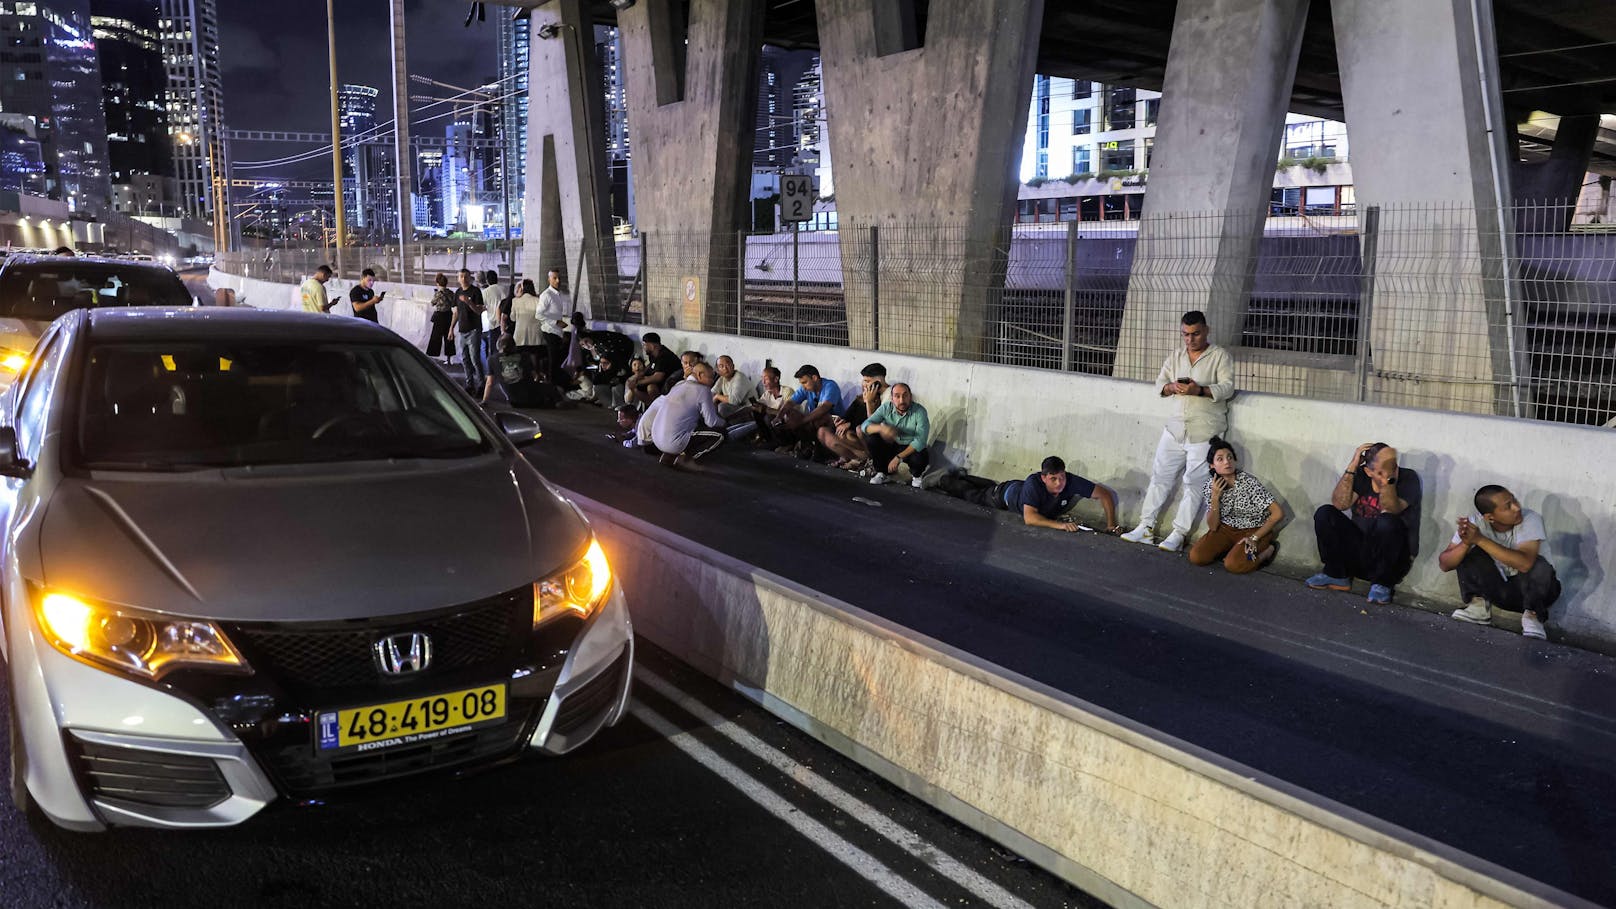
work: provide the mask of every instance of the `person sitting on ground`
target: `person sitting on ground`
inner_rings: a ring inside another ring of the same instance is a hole
[[[1543,520],[1537,512],[1525,508],[1509,490],[1499,485],[1485,485],[1474,494],[1475,514],[1458,520],[1456,533],[1438,560],[1442,572],[1457,572],[1463,607],[1450,614],[1452,618],[1477,624],[1492,624],[1492,607],[1521,612],[1522,635],[1540,639],[1546,638],[1544,626],[1550,608],[1563,592],[1555,570],[1547,557],[1547,542]]]
[[[717,377],[712,367],[704,363],[697,363],[690,378],[678,383],[649,407],[636,428],[637,443],[641,448],[656,450],[664,466],[694,468],[696,462],[718,448],[726,440],[723,432],[701,428],[704,424],[710,426],[719,424],[719,419],[710,389]]]
[[[700,351],[689,350],[680,355],[680,362],[682,373],[682,378],[687,379],[693,377],[693,370],[695,365],[705,362],[704,356]]]
[[[736,368],[732,356],[720,355],[716,362],[718,378],[713,387],[713,396],[719,414],[727,425],[752,424],[751,402],[756,398],[756,385],[743,373]]]
[[[632,358],[633,342],[626,334],[608,330],[584,331],[580,340],[580,346],[596,358],[595,366],[588,369],[580,381],[580,389],[569,393],[568,397],[578,401],[591,401],[598,404],[619,407],[623,404],[623,385],[630,374],[630,362]]]
[[[1042,461],[1039,471],[1021,480],[996,481],[958,471],[934,473],[922,483],[935,491],[985,507],[1021,513],[1024,525],[1073,532],[1078,529],[1076,518],[1069,513],[1080,499],[1091,498],[1100,503],[1105,512],[1106,532],[1115,534],[1120,530],[1116,516],[1117,496],[1111,489],[1078,475],[1067,472],[1064,460],[1051,454]]]
[[[822,377],[816,367],[806,363],[794,374],[800,385],[790,401],[802,409],[790,409],[782,411],[782,435],[795,442],[795,452],[800,458],[812,457],[814,443],[820,429],[830,426],[832,418],[844,414],[839,385],[833,380]],[[780,452],[787,453],[793,449],[783,445]]]
[[[1310,588],[1350,591],[1353,577],[1362,577],[1370,581],[1369,603],[1390,604],[1395,587],[1408,572],[1417,549],[1421,483],[1416,471],[1399,468],[1396,449],[1380,441],[1359,445],[1334,488],[1329,504],[1319,506],[1313,517],[1322,570],[1305,581]]]
[[[783,431],[784,420],[783,416],[784,410],[797,408],[792,402],[793,390],[782,385],[780,370],[772,365],[765,365],[756,400],[750,405],[754,422],[757,428],[757,444],[772,447],[790,444],[792,440]]]
[[[528,387],[537,380],[531,372],[531,363],[518,354],[514,338],[506,332],[498,337],[494,356],[491,360],[480,403],[486,406],[502,402],[520,406],[534,406],[530,402],[534,398]]]
[[[1209,440],[1207,461],[1212,473],[1201,490],[1201,497],[1209,503],[1206,518],[1209,531],[1193,543],[1188,554],[1189,561],[1196,566],[1209,565],[1221,557],[1228,572],[1239,574],[1252,572],[1268,564],[1276,554],[1273,538],[1275,529],[1283,519],[1283,510],[1268,489],[1254,476],[1239,469],[1238,457],[1232,445],[1217,435]]]
[[[631,376],[625,384],[625,402],[641,410],[680,379],[683,373],[679,358],[662,344],[659,334],[655,332],[646,332],[641,339],[645,354],[646,366],[645,372],[637,376]]]
[[[871,485],[882,485],[891,477],[896,477],[900,467],[907,466],[911,474],[911,484],[917,488],[922,487],[922,479],[929,465],[930,456],[927,447],[929,436],[929,419],[926,409],[913,399],[912,388],[906,383],[897,383],[891,386],[891,400],[879,405],[872,414],[858,425],[857,432],[864,440],[874,473],[870,481]]]
[[[878,472],[880,464],[872,464],[866,438],[859,427],[881,406],[889,387],[886,382],[887,372],[883,364],[875,361],[862,368],[860,393],[841,416],[833,416],[829,426],[820,429],[817,440],[833,457],[832,466],[855,471],[867,471],[866,476]]]

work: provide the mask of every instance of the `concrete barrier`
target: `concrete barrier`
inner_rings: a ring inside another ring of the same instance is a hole
[[[1238,765],[712,550],[583,497],[573,496],[591,519],[632,606],[637,633],[923,800],[1100,899],[1117,906],[1539,907],[1591,905],[1512,872]]]
[[[1602,566],[1616,564],[1616,474],[1604,469],[1602,455],[1616,440],[1609,429],[1435,411],[1353,404],[1268,394],[1240,393],[1232,404],[1230,440],[1237,446],[1244,467],[1271,487],[1292,521],[1281,531],[1276,569],[1301,577],[1319,567],[1310,515],[1328,496],[1354,448],[1364,441],[1387,441],[1402,451],[1402,464],[1421,473],[1425,492],[1417,558],[1397,600],[1446,610],[1457,604],[1457,581],[1437,568],[1435,555],[1447,545],[1458,517],[1471,511],[1474,489],[1495,481],[1511,488],[1526,506],[1542,513],[1549,534],[1548,551],[1565,589],[1550,615],[1549,628],[1574,644],[1616,653],[1616,581]],[[744,373],[755,378],[770,359],[789,378],[803,363],[811,363],[852,395],[861,366],[877,358],[888,367],[890,380],[909,382],[930,413],[936,461],[1000,479],[1027,475],[1050,453],[1063,455],[1072,470],[1118,490],[1124,517],[1131,520],[1148,483],[1150,462],[1168,407],[1148,384],[1086,375],[718,334],[658,329],[668,347],[731,355]],[[406,288],[412,303],[387,302],[382,321],[419,345],[425,344],[428,289]],[[238,278],[213,271],[215,286],[247,287],[251,305],[296,305],[295,287]],[[648,326],[612,325],[637,338]]]

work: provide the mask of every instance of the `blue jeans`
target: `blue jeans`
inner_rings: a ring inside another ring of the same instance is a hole
[[[473,389],[480,395],[487,375],[481,355],[482,347],[482,332],[479,326],[470,332],[457,332],[457,345],[460,351],[464,370],[466,387]]]
[[[492,330],[482,331],[482,364],[485,376],[493,374],[495,362],[497,358],[497,346],[501,333],[497,328]]]

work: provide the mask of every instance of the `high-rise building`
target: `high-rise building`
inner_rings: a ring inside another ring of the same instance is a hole
[[[226,125],[219,55],[219,25],[216,0],[161,0],[159,28],[167,80],[165,103],[173,143],[174,163],[183,211],[196,218],[212,217],[215,168],[220,181],[220,202],[228,207],[229,164],[223,138]]]
[[[345,212],[350,228],[364,229],[370,221],[372,196],[377,187],[369,174],[373,147],[361,144],[349,144],[375,128],[378,91],[375,87],[359,84],[343,84],[338,91],[338,110],[342,139],[345,144],[342,156]]]
[[[511,206],[512,229],[514,234],[522,216],[521,199],[525,198],[525,174],[527,155],[528,91],[530,64],[531,20],[527,18],[515,19],[501,15],[498,19],[499,67],[496,97],[501,97],[500,112],[503,139],[501,153],[501,178],[509,182],[508,190],[513,202]]]
[[[600,71],[605,126],[604,136],[610,210],[614,224],[632,224],[635,212],[632,174],[632,163],[627,118],[627,101],[622,64],[621,43],[618,28],[598,25],[595,29],[596,58]]]
[[[420,230],[442,235],[445,231],[443,180],[444,150],[434,148],[421,148],[416,157],[415,185],[417,190],[412,199],[415,226]]]
[[[88,0],[35,0],[31,2],[0,3],[0,99],[0,113],[27,118],[32,128],[32,141],[38,142],[44,171],[39,180],[27,180],[39,193],[68,203],[73,210],[94,210],[107,206],[111,197],[105,123],[101,101],[101,80]],[[16,150],[29,142],[17,143],[16,130],[6,130],[8,140]]]
[[[166,81],[159,30],[159,0],[90,0],[91,19],[99,60],[114,210],[132,214],[173,214],[164,209],[175,204],[172,144],[163,97]]]
[[[792,106],[796,138],[796,163],[802,167],[818,167],[822,162],[822,148],[826,135],[821,61],[818,54],[814,54],[808,67],[796,81],[792,90]]]
[[[20,114],[0,113],[0,191],[20,192],[35,195],[44,195],[46,171],[41,145],[37,138],[34,119]]]

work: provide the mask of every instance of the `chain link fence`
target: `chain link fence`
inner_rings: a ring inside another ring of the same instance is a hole
[[[330,266],[338,278],[357,280],[364,269],[371,268],[383,281],[402,281],[407,271],[402,267],[399,246],[344,247],[340,270],[333,247],[311,248],[264,247],[220,254],[215,257],[215,263],[222,269],[242,276],[283,283],[300,283],[322,264]],[[501,240],[433,240],[417,242],[409,246],[408,277],[412,283],[430,284],[437,273],[449,274],[452,285],[454,274],[464,267],[478,273],[491,270],[500,273],[502,282],[508,280],[510,273],[511,249]],[[520,262],[520,246],[518,242],[515,261]]]

